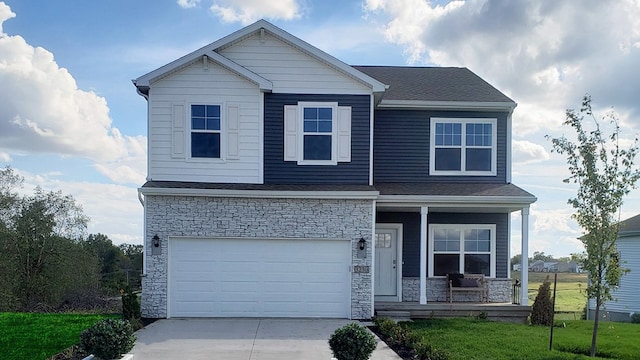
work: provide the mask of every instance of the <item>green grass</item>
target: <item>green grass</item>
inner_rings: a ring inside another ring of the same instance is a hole
[[[588,353],[591,339],[592,321],[566,321],[566,327],[554,327],[554,350],[549,352],[549,327],[544,327],[476,320],[469,318],[459,318],[457,319],[441,319],[419,320],[406,324],[409,328],[418,333],[427,343],[448,353],[451,360],[515,359],[545,360],[576,359],[591,359],[587,356],[575,353]],[[640,324],[602,322],[599,327],[598,346],[598,358],[621,359],[638,359],[640,352]]]
[[[0,358],[5,360],[44,359],[56,354],[70,346],[78,343],[80,333],[97,321],[107,317],[115,317],[114,315],[56,314],[26,313],[0,313]]]
[[[586,303],[586,296],[584,291],[587,284],[587,277],[586,273],[558,273],[558,281],[556,291],[556,312],[569,313],[580,313],[583,309]],[[532,304],[538,292],[539,287],[548,275],[551,282],[551,291],[553,291],[553,287],[554,273],[549,273],[529,272],[529,289],[528,296],[530,300],[530,304]],[[512,272],[512,279],[520,279],[520,272]]]

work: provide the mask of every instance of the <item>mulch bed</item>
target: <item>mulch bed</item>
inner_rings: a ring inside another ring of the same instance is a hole
[[[404,360],[413,360],[417,359],[414,350],[409,347],[402,345],[397,345],[391,346],[387,341],[387,337],[382,334],[377,326],[369,326],[369,329],[373,332],[383,341],[399,356]]]

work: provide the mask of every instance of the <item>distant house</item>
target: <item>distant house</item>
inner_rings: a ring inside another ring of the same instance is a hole
[[[620,256],[620,260],[621,266],[630,270],[630,272],[622,276],[619,287],[612,294],[615,300],[605,303],[600,313],[608,320],[630,322],[630,316],[634,313],[640,313],[640,279],[640,215],[637,215],[620,223],[619,233],[617,241],[617,249]],[[589,306],[589,318],[593,318],[595,311],[595,299],[590,299],[588,304]]]
[[[581,273],[582,271],[582,270],[581,266],[574,261],[570,261],[568,264],[568,272],[577,273]]]
[[[529,265],[529,271],[534,272],[541,272],[543,271],[545,266],[545,262],[541,260],[538,260]]]
[[[522,264],[514,264],[512,268],[512,271],[521,271],[522,269]]]

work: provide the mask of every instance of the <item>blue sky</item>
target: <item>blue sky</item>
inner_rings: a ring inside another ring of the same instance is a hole
[[[92,219],[88,231],[105,233],[115,242],[142,243],[142,208],[137,199],[137,188],[143,184],[146,173],[146,101],[137,94],[131,80],[262,18],[347,63],[357,65],[466,66],[519,103],[513,118],[513,182],[538,196],[539,201],[531,209],[530,249],[560,256],[581,250],[576,238],[582,232],[570,218],[572,210],[565,202],[575,189],[561,182],[567,175],[564,159],[552,153],[545,135],[558,136],[569,131],[561,126],[566,108],[579,107],[582,94],[591,93],[599,115],[613,107],[620,117],[625,137],[634,138],[640,126],[640,4],[633,0],[620,0],[615,2],[534,0],[525,2],[469,0],[463,1],[389,0],[336,1],[286,0],[277,1],[249,0],[128,0],[92,1],[0,0],[0,165],[10,165],[26,178],[25,192],[36,186],[72,194]],[[623,219],[640,213],[640,192],[634,189],[623,208]],[[519,214],[513,214],[512,254],[519,251]]]

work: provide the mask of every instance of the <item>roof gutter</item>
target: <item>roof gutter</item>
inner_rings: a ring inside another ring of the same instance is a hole
[[[378,108],[385,109],[410,109],[455,110],[481,110],[486,111],[490,110],[499,111],[509,111],[511,114],[517,105],[515,102],[478,102],[456,101],[434,101],[412,100],[393,100],[383,99],[377,106]]]
[[[320,199],[363,199],[370,200],[377,199],[379,191],[288,191],[256,190],[209,189],[166,188],[151,188],[145,187],[139,189],[139,193],[146,195],[187,196],[227,197],[236,198],[244,198],[248,197],[255,198],[282,198],[303,199],[307,198]]]

